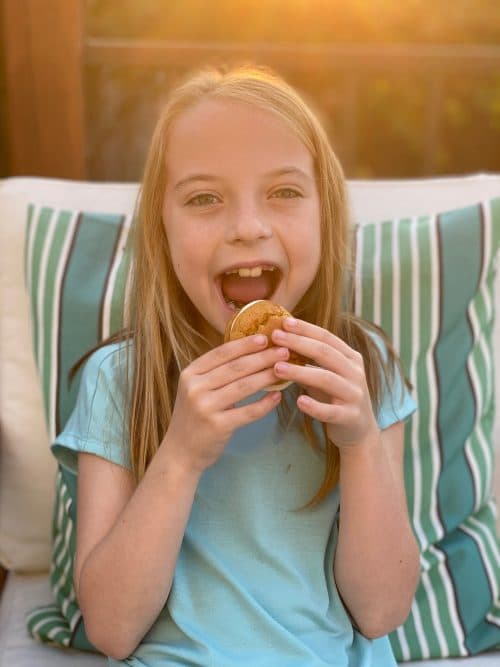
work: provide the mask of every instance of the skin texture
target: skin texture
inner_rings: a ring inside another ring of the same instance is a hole
[[[128,470],[90,454],[79,453],[78,528],[75,585],[89,638],[102,652],[120,660],[131,654],[167,601],[177,558],[201,474],[218,460],[233,433],[276,408],[282,394],[272,391],[257,401],[237,408],[235,404],[280,379],[294,380],[308,391],[298,399],[298,409],[326,423],[329,436],[338,445],[341,459],[339,539],[334,566],[338,588],[356,626],[370,638],[385,634],[403,622],[409,611],[418,576],[418,549],[408,521],[403,480],[403,425],[399,422],[380,433],[371,405],[361,356],[338,338],[311,323],[288,318],[272,335],[274,346],[269,346],[266,337],[251,336],[223,343],[224,328],[231,315],[217,288],[217,275],[238,263],[271,263],[280,267],[282,279],[272,299],[291,312],[312,282],[320,260],[319,199],[314,177],[313,160],[305,147],[276,115],[240,103],[204,101],[182,114],[171,128],[166,159],[168,177],[163,208],[164,225],[176,274],[200,315],[198,325],[214,346],[181,372],[172,418],[158,450],[138,486]],[[310,359],[316,366],[286,365],[291,350]],[[269,175],[285,168],[294,172]],[[198,173],[206,176],[184,182]]]

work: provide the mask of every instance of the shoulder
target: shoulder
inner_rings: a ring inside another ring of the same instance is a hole
[[[103,346],[94,351],[87,360],[84,366],[82,377],[82,384],[89,383],[94,383],[99,379],[103,379],[113,384],[116,383],[120,384],[125,381],[133,360],[132,355],[132,343],[128,342],[121,342]]]

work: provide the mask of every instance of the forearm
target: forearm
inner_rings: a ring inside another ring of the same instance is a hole
[[[175,566],[200,475],[175,465],[169,457],[164,444],[152,461],[145,475],[110,531],[89,554],[82,565],[77,583],[77,593],[89,637],[101,651],[119,659],[131,653],[155,620],[165,603],[171,587]]]
[[[408,614],[417,583],[419,562],[418,549],[408,517],[403,479],[379,433],[359,447],[346,448],[341,452],[340,483],[340,518],[338,542],[335,560],[335,576],[339,591],[360,630],[368,636],[374,637],[385,634],[402,623]]]

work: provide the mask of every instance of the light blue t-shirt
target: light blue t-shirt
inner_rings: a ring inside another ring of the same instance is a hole
[[[236,431],[220,459],[203,474],[197,490],[176,566],[171,592],[162,612],[133,655],[121,663],[109,658],[109,664],[153,667],[191,665],[210,667],[391,667],[396,665],[387,636],[371,641],[355,630],[337,592],[333,574],[333,560],[337,540],[339,500],[338,488],[323,502],[312,509],[301,509],[314,495],[323,480],[324,460],[295,429],[283,432],[275,410],[262,419]],[[130,468],[123,416],[123,348],[113,344],[96,351],[88,361],[82,377],[77,404],[65,428],[52,447],[61,463],[75,470],[79,450],[92,453]],[[414,402],[398,378],[391,394],[386,391],[377,422],[382,429],[409,416],[415,409]],[[257,400],[264,393],[260,392],[247,401]]]

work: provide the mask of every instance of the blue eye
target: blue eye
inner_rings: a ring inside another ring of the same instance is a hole
[[[215,195],[207,193],[203,193],[193,197],[186,202],[186,206],[208,206],[217,203],[218,199]]]
[[[296,190],[291,188],[283,188],[274,192],[272,196],[275,197],[285,199],[290,199],[295,198],[302,197],[302,194]]]

